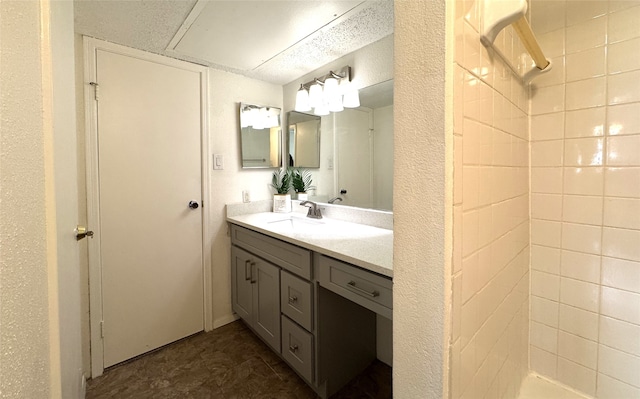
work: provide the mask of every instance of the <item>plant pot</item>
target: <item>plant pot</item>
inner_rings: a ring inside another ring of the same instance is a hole
[[[273,201],[273,212],[278,213],[289,213],[292,211],[291,194],[274,194]]]
[[[297,199],[301,201],[305,201],[308,200],[308,194],[305,192],[298,192],[297,195]]]

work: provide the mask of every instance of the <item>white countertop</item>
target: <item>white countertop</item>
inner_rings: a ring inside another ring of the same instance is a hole
[[[296,213],[283,213],[261,212],[227,217],[228,222],[244,227],[343,261],[391,278],[393,277],[393,231],[367,225],[326,218],[320,219],[312,219]]]

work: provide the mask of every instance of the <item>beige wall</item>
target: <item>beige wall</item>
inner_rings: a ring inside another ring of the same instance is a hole
[[[50,49],[47,32],[41,32],[41,10],[44,27],[50,21],[46,6],[42,11],[40,2],[13,2],[1,1],[0,6],[0,65],[0,215],[0,391],[5,398],[37,398],[56,397],[60,395],[59,354],[57,323],[57,298],[55,294],[55,208],[52,204],[52,162],[51,81]]]
[[[437,1],[395,1],[394,6],[394,194],[393,198],[394,212],[393,379],[394,398],[442,398],[448,396],[448,358],[445,338],[449,330],[446,320],[450,301],[451,233],[451,205],[453,153],[450,113],[451,88],[447,85],[451,69],[445,62],[451,55],[447,37],[452,37],[449,24],[445,24],[449,2]]]
[[[455,24],[454,97],[454,140],[455,156],[454,179],[454,209],[453,304],[451,346],[451,398],[515,398],[528,368],[529,223],[528,130],[528,89],[502,59],[492,57],[480,43],[478,29],[480,17],[477,2],[456,2]],[[498,36],[496,43],[513,65],[517,65],[517,57],[524,52],[518,38],[509,27]]]
[[[533,81],[531,107],[531,209],[532,217],[531,236],[532,248],[531,269],[531,369],[596,398],[640,398],[640,116],[640,5],[632,1],[599,1],[551,2],[534,0],[532,6],[532,25],[543,47],[555,64],[551,73]]]

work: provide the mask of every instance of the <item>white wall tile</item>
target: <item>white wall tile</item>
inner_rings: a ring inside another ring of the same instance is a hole
[[[532,219],[531,222],[531,243],[541,245],[558,248],[561,246],[561,223],[549,221]]]
[[[560,274],[560,249],[535,245],[531,245],[531,268],[534,270],[542,271],[553,274]]]
[[[469,211],[463,213],[462,218],[462,256],[467,257],[478,249],[478,236],[479,232],[478,219],[478,211]]]
[[[566,4],[566,24],[569,26],[595,18],[606,14],[608,9],[607,1],[595,0],[588,1],[568,1]]]
[[[546,376],[552,378],[556,378],[557,374],[557,356],[551,353],[545,351],[534,346],[531,346],[530,353],[530,361],[531,369],[537,373],[541,375]]]
[[[531,166],[538,167],[562,166],[563,160],[563,140],[553,140],[549,141],[532,142],[531,146]]]
[[[600,254],[602,247],[602,228],[598,226],[579,224],[563,223],[562,228],[562,248],[569,250],[594,254]]]
[[[561,277],[560,286],[560,302],[562,303],[593,312],[597,312],[599,308],[599,285],[564,277]]]
[[[607,257],[603,257],[602,262],[602,284],[611,287],[631,291],[636,293],[640,293],[640,262],[631,261]]]
[[[564,110],[565,102],[564,103],[565,95],[565,90],[564,85],[555,85],[532,90],[531,111],[531,115],[536,115],[562,111]]]
[[[640,167],[608,167],[605,171],[606,178],[605,179],[604,192],[605,196],[622,197],[640,198]]]
[[[564,141],[564,166],[599,166],[603,164],[604,138],[580,138],[578,139],[569,139]]]
[[[612,106],[607,107],[608,123],[608,134],[613,136],[615,135],[636,134],[640,134],[640,101],[639,103],[635,103]]]
[[[531,320],[553,327],[558,327],[558,320],[559,304],[558,302],[535,296],[531,296]]]
[[[626,135],[624,136],[615,136],[607,138],[607,165],[616,166],[640,166],[640,135]]]
[[[597,365],[597,359],[598,347],[597,343],[572,334],[560,331],[558,337],[558,355],[586,367],[595,370]]]
[[[636,387],[640,387],[640,357],[628,354],[608,347],[603,345],[599,345],[598,371],[604,374],[622,381]]]
[[[531,23],[537,32],[543,33],[559,29],[564,27],[566,10],[564,2],[538,2],[535,7],[532,7],[531,12]]]
[[[602,243],[602,254],[607,256],[640,262],[640,230],[621,229],[605,227],[603,228]]]
[[[609,45],[607,51],[607,64],[608,62],[607,70],[609,74],[630,71],[640,69],[640,52],[638,52],[638,48],[640,48],[640,37],[634,39]]]
[[[563,179],[563,169],[555,167],[531,167],[531,193],[553,193],[558,194],[562,193]]]
[[[563,250],[561,253],[561,275],[579,280],[590,282],[596,284],[600,284],[600,275],[601,257],[598,255],[594,255],[578,252]]]
[[[640,29],[638,29],[638,22],[640,19],[640,5],[635,7],[629,8],[616,12],[612,13],[608,16],[608,39],[609,43],[613,43],[634,38],[640,37]]]
[[[531,273],[531,294],[537,296],[547,299],[557,301],[559,300],[560,277],[559,276],[533,270]]]
[[[557,353],[558,345],[558,330],[555,328],[534,321],[530,323],[530,340],[531,344],[548,352]]]
[[[544,114],[531,117],[531,140],[533,141],[561,139],[564,137],[564,113],[559,112],[559,113]]]
[[[595,395],[596,389],[596,373],[595,371],[560,357],[558,360],[558,381],[589,395]]]
[[[595,47],[604,45],[606,40],[607,18],[603,16],[576,24],[566,29],[566,50],[567,54],[588,49]]]
[[[561,330],[592,340],[597,340],[598,334],[598,314],[561,304],[559,308],[559,326]]]
[[[553,58],[563,56],[565,53],[565,29],[557,29],[557,30],[546,32],[548,33],[539,33],[536,29],[536,37],[538,41],[540,46],[544,49],[545,55],[549,58]]]
[[[607,92],[606,88],[607,82],[607,77],[601,77],[577,81],[566,84],[566,110],[574,110],[600,106],[605,105],[607,97],[606,96]],[[617,74],[609,77],[609,82],[613,81],[622,83],[622,81],[627,84],[629,79],[619,79]],[[625,101],[616,101],[616,103],[625,102],[632,102],[629,100]],[[633,98],[629,96],[624,98]]]
[[[640,229],[640,199],[624,198],[604,197],[604,211],[603,222],[604,226],[633,229]]]
[[[576,168],[572,167],[565,167],[563,175],[564,180],[563,185],[564,194],[585,195],[602,195],[604,182],[603,175],[603,167]]]
[[[610,105],[636,102],[640,101],[640,70],[622,73],[614,75],[609,75],[607,78],[607,103]],[[567,103],[568,99],[569,95],[567,93]]]
[[[608,317],[600,316],[600,327],[599,342],[609,347],[638,356],[640,356],[640,326],[635,324],[630,323]]]
[[[566,81],[569,82],[591,78],[604,75],[605,73],[605,47],[603,46],[575,53],[569,54],[566,57]]]
[[[560,221],[562,218],[562,196],[555,194],[531,194],[531,217],[533,218],[551,220]]]
[[[599,107],[595,108],[591,108],[566,112],[566,117],[565,138],[573,138],[588,137],[603,136],[604,134],[605,117],[606,109],[605,107]]]
[[[616,379],[614,379],[606,375],[599,373],[597,379],[597,398],[602,399],[636,398],[640,397],[640,389],[624,383]]]
[[[563,214],[562,219],[567,222],[598,225],[602,224],[603,197],[597,196],[585,196],[565,195],[563,198],[562,210]]]
[[[640,324],[640,294],[630,292],[604,286],[602,287],[601,310],[601,314],[632,323],[636,324]]]

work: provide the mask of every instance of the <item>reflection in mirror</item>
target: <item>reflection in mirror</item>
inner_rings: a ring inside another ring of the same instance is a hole
[[[321,119],[319,116],[311,115],[294,111],[290,111],[287,116],[289,129],[288,138],[289,166],[309,168],[320,168],[320,135]]]
[[[243,168],[276,168],[281,166],[281,133],[280,125],[281,111],[279,108],[242,103],[240,105],[241,164]]]
[[[322,117],[321,153],[321,167],[317,174],[317,189],[314,199],[318,201],[351,206],[391,211],[393,206],[392,200],[393,196],[393,81],[389,80],[360,90],[361,107],[354,109],[348,109]]]

